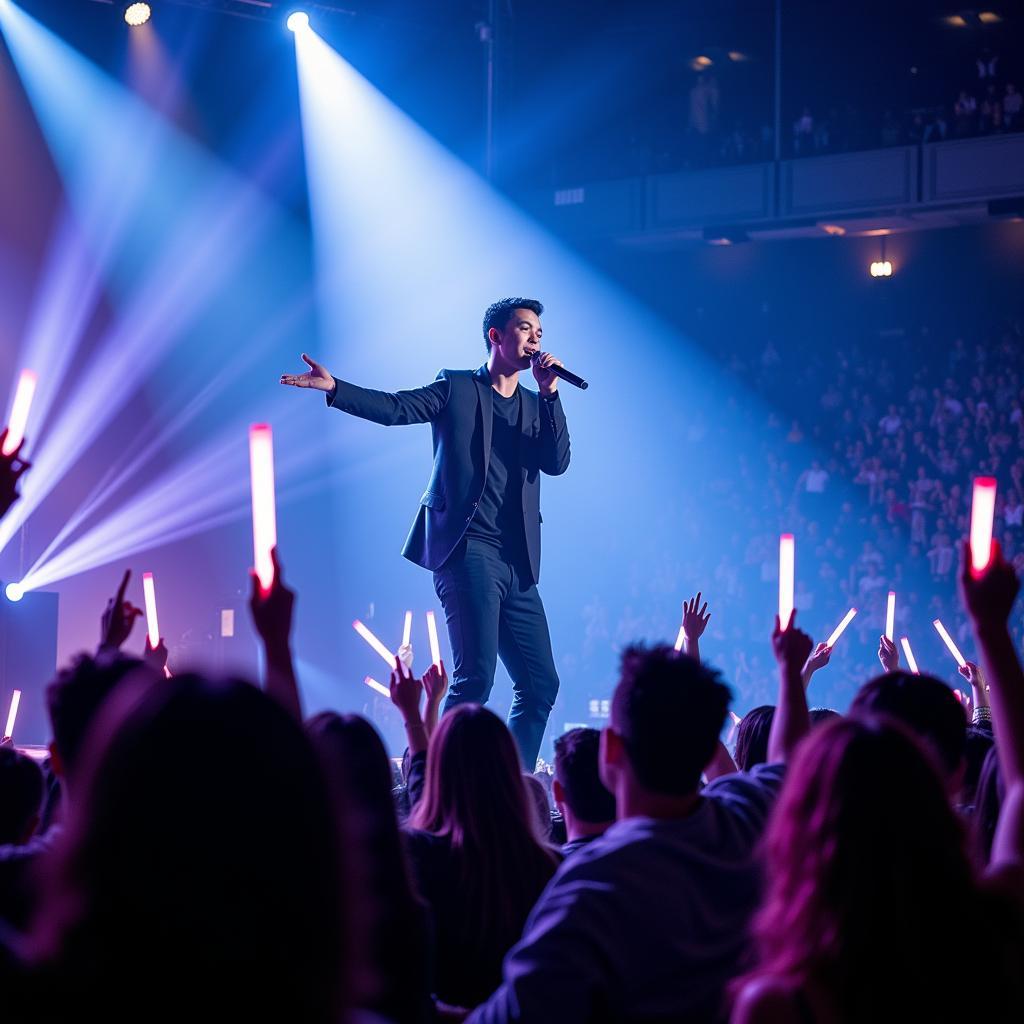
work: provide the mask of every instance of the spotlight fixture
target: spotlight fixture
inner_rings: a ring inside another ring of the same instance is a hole
[[[24,595],[24,590],[19,584],[11,582],[5,587],[5,595],[9,601],[16,603],[22,599]]]
[[[139,27],[145,24],[151,19],[152,11],[150,4],[143,2],[135,2],[130,4],[125,8],[124,15],[125,22],[131,27]]]
[[[294,33],[298,33],[300,31],[308,28],[310,23],[309,15],[303,11],[296,11],[289,16],[286,23],[288,29]]]
[[[875,261],[870,264],[870,274],[874,277],[888,277],[892,275],[892,265],[890,261],[886,260],[884,261]]]

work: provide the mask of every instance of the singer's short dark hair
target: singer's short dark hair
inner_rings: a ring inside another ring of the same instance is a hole
[[[489,353],[491,346],[489,335],[489,329],[495,328],[501,331],[506,327],[517,309],[527,309],[535,313],[538,317],[542,315],[544,311],[543,305],[539,300],[519,297],[507,297],[491,304],[486,310],[483,319],[483,333],[486,347]]]

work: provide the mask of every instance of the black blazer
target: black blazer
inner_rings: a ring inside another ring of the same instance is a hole
[[[403,556],[431,571],[439,569],[460,542],[476,510],[486,482],[491,447],[493,394],[489,372],[485,364],[475,371],[442,369],[433,383],[425,387],[393,393],[365,389],[335,378],[335,393],[327,399],[331,407],[388,426],[431,422],[434,458],[432,474],[403,550]],[[556,475],[566,472],[570,459],[570,445],[565,416],[559,398],[543,399],[535,392],[521,387],[520,458],[522,469],[522,503],[526,547],[534,583],[539,581],[540,543],[539,472]]]

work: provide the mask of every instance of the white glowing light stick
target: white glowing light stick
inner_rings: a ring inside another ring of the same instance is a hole
[[[271,552],[277,542],[272,430],[269,424],[257,424],[250,427],[249,435],[254,556],[254,567],[263,595],[267,594],[273,585],[274,574]]]
[[[978,477],[974,480],[970,534],[971,566],[973,575],[978,576],[987,568],[991,560],[993,522],[997,481],[990,477]]]
[[[826,646],[831,649],[840,637],[857,613],[857,609],[853,606],[847,613],[831,634],[826,642]]]
[[[794,600],[795,543],[793,534],[781,534],[779,548],[779,620],[781,629],[786,630],[789,626],[793,611]]]
[[[403,632],[402,646],[407,646],[410,644],[412,623],[413,619],[413,612],[410,610],[405,612]]]
[[[156,603],[154,578],[152,572],[144,572],[143,577],[143,585],[149,647],[154,650],[158,647],[160,639]]]
[[[426,616],[431,657],[433,665],[440,665],[441,658],[437,630],[435,615],[433,611],[427,611]]]
[[[353,627],[359,634],[381,657],[392,671],[395,667],[395,656],[366,625],[357,619],[352,622]]]
[[[22,694],[21,690],[15,689],[13,692],[5,729],[2,737],[4,740],[13,738],[15,724],[20,704]]]
[[[738,726],[741,721],[741,717],[737,714],[730,709],[729,714],[734,726]]]
[[[364,683],[372,689],[386,697],[390,698],[390,690],[385,686],[370,676],[366,676],[364,679]]]
[[[894,591],[889,591],[887,602],[886,620],[885,637],[891,641],[894,639],[895,613],[896,595]]]
[[[8,426],[8,433],[2,448],[2,454],[6,456],[11,455],[18,447],[23,440],[32,401],[36,388],[38,378],[36,373],[27,369],[22,371],[16,391]]]
[[[684,627],[681,625],[678,632],[674,647],[676,652],[681,652],[683,649],[686,637]]]
[[[933,625],[947,647],[949,651],[960,667],[966,666],[966,661],[953,640],[939,619],[933,620]]]
[[[900,641],[910,669],[913,674],[920,674],[919,670],[910,645],[908,637],[902,637]]]

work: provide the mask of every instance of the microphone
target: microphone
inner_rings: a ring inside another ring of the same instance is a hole
[[[589,383],[583,378],[561,366],[555,365],[545,368],[554,373],[557,377],[582,390],[588,389]],[[541,353],[537,352],[530,355],[531,361],[535,363]]]

